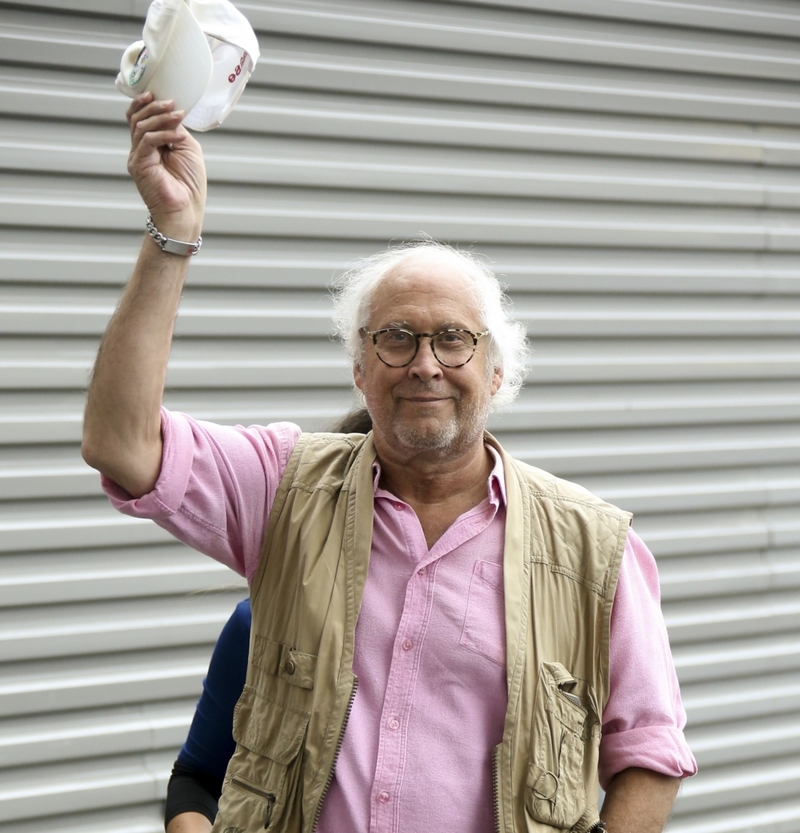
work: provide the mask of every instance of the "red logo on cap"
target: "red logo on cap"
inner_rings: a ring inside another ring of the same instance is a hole
[[[248,54],[245,50],[242,54],[238,64],[235,67],[233,72],[228,76],[228,80],[230,83],[234,83],[239,75],[240,75],[244,66],[245,62],[248,57]]]

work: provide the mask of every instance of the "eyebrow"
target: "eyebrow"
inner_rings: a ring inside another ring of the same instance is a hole
[[[440,324],[431,332],[440,332],[449,329],[461,329],[472,330],[469,326],[451,321],[451,322]],[[414,332],[414,328],[407,322],[391,322],[378,329],[384,329],[393,328],[402,329]]]

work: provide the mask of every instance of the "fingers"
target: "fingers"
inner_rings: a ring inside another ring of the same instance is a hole
[[[125,114],[130,127],[131,144],[127,167],[144,201],[154,216],[163,211],[172,215],[190,208],[194,215],[188,217],[187,225],[195,226],[196,215],[202,217],[205,193],[205,173],[200,146],[182,124],[186,111],[176,110],[173,100],[157,101],[150,92],[135,97]]]
[[[181,124],[186,113],[181,110],[177,111],[173,109],[174,105],[172,101],[135,101],[129,109],[128,114],[131,132],[131,146],[130,161],[135,162],[144,160],[151,156],[154,162],[159,149],[169,146],[178,146],[187,139],[188,134]]]
[[[156,131],[171,130],[176,130],[181,123],[186,112],[180,110],[174,110],[174,101],[152,101],[152,94],[148,92],[134,100],[128,109],[126,116],[130,126],[132,143],[137,144],[145,134]]]

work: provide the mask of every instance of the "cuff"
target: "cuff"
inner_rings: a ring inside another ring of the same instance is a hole
[[[662,726],[650,726],[604,735],[600,747],[599,778],[602,788],[606,789],[610,781],[618,772],[631,767],[640,767],[674,777],[686,777],[696,774],[697,765],[685,739],[683,731],[674,727]]]
[[[101,485],[112,504],[118,511],[133,517],[160,520],[166,519],[177,512],[184,499],[192,468],[194,443],[190,424],[177,413],[171,413],[162,407],[161,416],[161,427],[163,443],[161,471],[152,491],[138,498],[133,498],[127,491],[104,475],[101,476]]]

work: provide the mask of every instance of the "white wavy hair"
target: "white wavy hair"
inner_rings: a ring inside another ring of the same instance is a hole
[[[527,372],[528,352],[526,330],[522,323],[511,318],[511,302],[491,268],[481,257],[471,252],[456,249],[446,244],[428,238],[397,245],[355,263],[335,282],[333,320],[336,333],[343,343],[355,366],[359,366],[363,356],[364,342],[359,333],[360,329],[367,326],[372,309],[373,293],[384,277],[402,262],[409,258],[431,256],[448,261],[472,283],[465,288],[471,293],[480,317],[482,328],[489,331],[487,353],[490,371],[495,368],[503,369],[502,385],[492,399],[492,410],[496,410],[512,403],[519,393]]]

